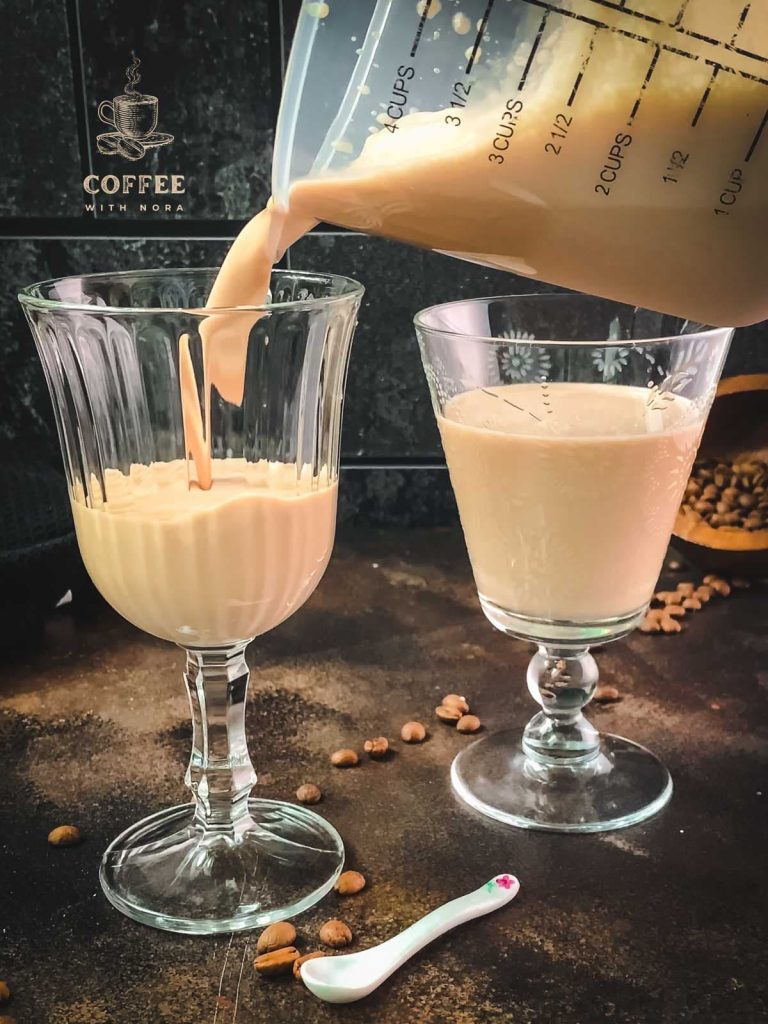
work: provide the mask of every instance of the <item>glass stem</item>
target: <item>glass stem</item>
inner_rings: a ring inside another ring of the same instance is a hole
[[[582,713],[582,709],[591,699],[598,681],[597,664],[587,648],[579,649],[548,647],[541,646],[528,666],[527,679],[529,691],[543,709],[528,723],[523,736],[523,750],[530,759],[542,766],[570,765],[575,766],[589,762],[599,755],[600,745],[599,734]]]
[[[206,831],[236,834],[239,826],[246,828],[252,825],[248,812],[248,797],[257,777],[248,753],[245,729],[245,706],[249,675],[244,655],[246,644],[231,648],[187,649],[185,677],[189,696],[193,726],[192,752],[185,781],[193,793],[196,805],[195,822]]]

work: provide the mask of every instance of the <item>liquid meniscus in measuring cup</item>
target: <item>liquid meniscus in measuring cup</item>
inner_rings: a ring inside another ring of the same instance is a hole
[[[273,185],[276,201],[296,212],[342,226],[397,239],[575,289],[717,325],[740,325],[768,318],[768,270],[764,256],[768,227],[768,0],[420,0],[329,0],[328,4],[305,4],[297,31],[279,124]]]

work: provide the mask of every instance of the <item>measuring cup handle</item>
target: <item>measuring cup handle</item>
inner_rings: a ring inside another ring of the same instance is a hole
[[[106,124],[116,128],[114,106],[111,101],[103,101],[99,103],[97,112],[99,119]]]

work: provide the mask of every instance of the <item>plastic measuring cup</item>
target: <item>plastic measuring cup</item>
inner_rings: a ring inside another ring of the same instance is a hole
[[[277,203],[327,222],[404,241],[576,289],[715,325],[740,325],[768,318],[768,265],[763,257],[768,230],[768,0],[432,0],[332,0],[303,4],[288,70],[276,139],[273,190]]]

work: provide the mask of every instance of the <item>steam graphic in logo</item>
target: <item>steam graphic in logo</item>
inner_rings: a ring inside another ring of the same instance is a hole
[[[138,72],[141,61],[132,53],[132,62],[126,70],[126,83],[124,92],[114,97],[112,101],[102,101],[98,108],[98,118],[114,130],[97,135],[97,148],[102,155],[117,156],[134,161],[142,159],[149,149],[161,147],[174,141],[174,135],[157,131],[158,115],[158,97],[138,92],[137,87],[141,77]]]

